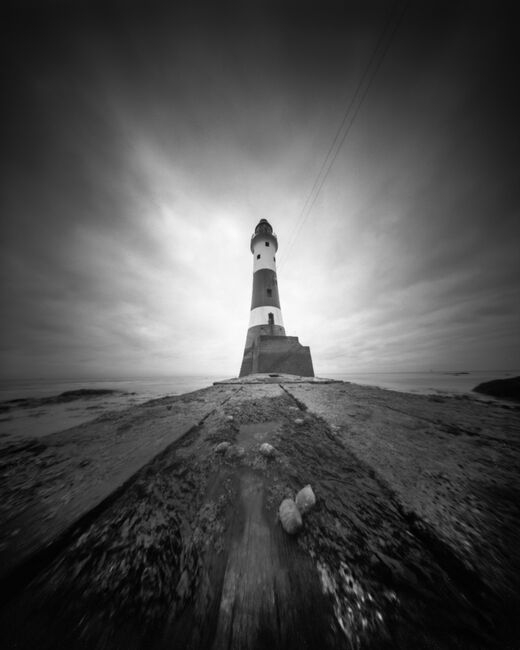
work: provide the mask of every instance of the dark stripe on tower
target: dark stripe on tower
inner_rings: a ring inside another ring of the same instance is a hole
[[[251,310],[258,307],[269,306],[280,308],[276,272],[270,269],[264,268],[256,271],[253,275],[253,288]]]

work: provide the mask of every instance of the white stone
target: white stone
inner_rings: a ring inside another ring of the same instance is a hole
[[[271,444],[267,443],[263,443],[260,447],[260,453],[263,455],[267,457],[273,457],[275,453],[275,449]]]
[[[292,535],[298,532],[302,526],[302,519],[299,511],[295,503],[292,499],[284,499],[279,508],[279,518],[284,529],[287,533]]]
[[[233,457],[239,458],[245,455],[245,449],[241,446],[235,445],[231,445],[227,448],[226,452],[226,456],[234,458]]]
[[[215,447],[215,452],[221,454],[225,454],[231,445],[231,443],[225,441],[220,443]]]
[[[316,502],[316,498],[314,493],[310,485],[306,485],[305,487],[300,490],[296,496],[295,501],[296,505],[298,509],[302,515],[308,511],[314,506]]]

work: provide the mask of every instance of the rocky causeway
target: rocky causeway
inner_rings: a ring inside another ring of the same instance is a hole
[[[245,376],[177,397],[166,397],[120,412],[109,412],[76,428],[35,439],[3,439],[0,443],[0,636],[2,648],[409,648],[520,648],[520,407],[517,403],[466,396],[415,395],[336,381],[273,374]],[[279,505],[309,484],[317,498],[296,535],[287,535],[278,518]],[[262,454],[265,443],[274,449]]]

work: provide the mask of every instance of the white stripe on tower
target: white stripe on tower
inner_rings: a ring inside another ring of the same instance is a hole
[[[254,258],[253,273],[262,269],[269,269],[276,273],[276,261],[275,256],[276,250],[274,246],[272,246],[271,242],[263,240],[264,241],[256,241],[254,248],[252,245],[252,250]],[[269,247],[265,246],[266,242],[270,244]]]
[[[250,314],[249,327],[254,327],[260,325],[269,324],[269,314],[272,312],[274,324],[283,326],[283,321],[281,311],[279,308],[271,306],[261,306],[251,310]]]

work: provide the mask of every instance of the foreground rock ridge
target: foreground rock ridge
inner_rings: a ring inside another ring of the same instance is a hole
[[[518,648],[520,599],[520,406],[467,396],[421,396],[321,379],[268,374],[247,376],[181,396],[161,398],[43,438],[0,441],[0,636],[4,648],[427,648]],[[293,498],[305,486],[311,486],[316,499],[294,536],[286,533],[277,518],[281,502]]]

